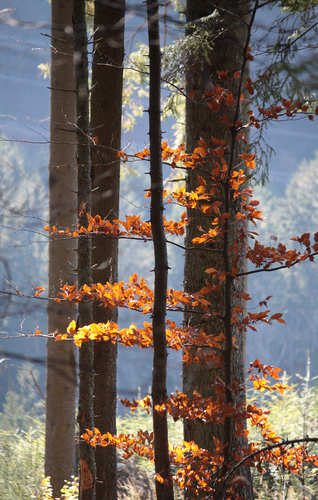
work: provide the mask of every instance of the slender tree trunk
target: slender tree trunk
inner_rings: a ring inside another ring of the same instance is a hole
[[[117,153],[121,148],[121,126],[124,40],[124,20],[125,0],[118,0],[110,4],[95,1],[94,26],[94,53],[92,71],[91,115],[91,130],[97,141],[92,149],[92,215],[98,215],[111,221],[119,217],[119,199],[120,161]],[[99,342],[94,344],[94,369],[95,375],[94,406],[95,426],[103,433],[109,432],[116,435],[117,389],[116,383],[117,361],[117,345],[110,342]],[[92,262],[93,266],[93,282],[104,284],[109,281],[118,282],[118,240],[96,236],[93,242]],[[117,496],[117,471],[116,448],[110,447],[97,447],[95,454],[97,478],[96,491],[98,500],[115,500]],[[103,308],[97,302],[93,306],[93,323],[118,322],[118,309]]]
[[[152,388],[153,407],[162,403],[167,396],[166,378],[167,374],[167,358],[166,325],[165,321],[166,315],[167,282],[168,276],[168,261],[163,219],[163,192],[161,114],[161,55],[158,16],[158,3],[147,0],[147,9],[149,48],[149,66],[150,70],[149,93],[149,127],[150,149],[151,207],[151,225],[153,238],[155,262],[155,269],[154,302],[152,323],[154,348]],[[158,414],[154,408],[153,413],[154,447],[155,459],[155,470],[166,482],[156,481],[156,490],[157,500],[173,500],[173,489],[170,477],[170,468],[168,442],[167,414]]]
[[[225,318],[202,319],[202,314],[185,314],[184,322],[202,329],[208,334],[218,335],[222,332],[226,335],[227,339],[223,354],[225,359],[225,369],[216,369],[211,364],[203,362],[183,366],[183,390],[191,398],[195,390],[205,397],[213,396],[216,377],[220,377],[230,385],[235,378],[239,385],[244,384],[244,337],[233,330],[230,323],[231,297],[234,288],[237,293],[244,292],[244,282],[234,282],[228,277],[221,292],[207,297],[212,305],[212,309]],[[218,0],[219,18],[224,32],[213,41],[213,48],[208,62],[203,54],[198,53],[189,63],[186,76],[187,82],[187,93],[194,89],[197,99],[204,90],[211,90],[211,83],[215,85],[219,83],[217,71],[228,71],[229,78],[226,84],[237,99],[237,82],[233,77],[234,73],[242,68],[243,58],[243,49],[247,34],[246,25],[238,18],[248,9],[248,3],[231,0]],[[193,151],[202,137],[210,147],[210,138],[224,139],[227,146],[225,158],[228,164],[235,164],[239,151],[235,144],[231,129],[219,121],[220,115],[207,107],[197,105],[187,99],[186,110],[186,148],[189,153]],[[207,277],[204,270],[212,267],[225,271],[229,269],[228,254],[231,239],[236,237],[235,228],[228,226],[225,239],[217,238],[216,243],[206,245],[220,252],[211,253],[203,250],[186,251],[185,260],[184,287],[186,292],[190,293],[200,290],[205,284]],[[229,455],[235,447],[244,445],[242,439],[235,438],[230,428],[233,424],[226,420],[225,426],[206,424],[199,422],[192,424],[185,422],[184,432],[186,441],[194,440],[200,447],[213,451],[214,447],[213,436],[228,444],[225,453]],[[200,235],[199,225],[206,231],[211,227],[211,218],[202,212],[188,209],[188,217],[192,218],[186,233],[186,246],[193,246],[192,239]],[[187,0],[187,22],[194,21],[214,13],[214,5],[206,0]],[[228,191],[226,187],[217,199],[222,202],[221,211],[235,213],[236,208],[232,202]],[[246,476],[242,493],[247,500],[253,497],[250,472],[246,467],[239,473]],[[187,181],[187,191],[195,190],[197,186],[197,172],[189,171]],[[234,334],[239,350],[232,350],[232,334]],[[231,122],[235,112],[235,105],[233,111],[225,110]],[[200,173],[210,187],[211,183],[210,176]],[[227,390],[226,401],[231,403],[232,395]],[[244,255],[238,264],[244,269]],[[241,392],[237,399],[244,400],[245,394]],[[234,12],[236,17],[229,13]]]
[[[76,96],[77,157],[78,203],[79,224],[87,227],[87,221],[86,212],[91,213],[91,183],[90,160],[89,113],[88,68],[87,39],[85,11],[85,0],[73,0],[73,17],[75,37]],[[80,379],[78,414],[78,420],[80,436],[88,429],[93,429],[94,425],[93,399],[94,381],[93,358],[93,342],[83,343],[80,349],[79,359]],[[94,448],[84,441],[80,439],[80,496],[80,500],[95,500],[95,471]],[[78,238],[78,287],[85,285],[91,286],[91,238],[84,234]],[[92,309],[90,301],[80,301],[79,306],[79,314],[78,323],[80,327],[92,324]]]
[[[76,226],[77,221],[76,212],[76,136],[74,132],[75,114],[75,74],[73,61],[72,12],[72,2],[63,0],[51,0],[51,33],[52,39],[51,64],[51,112],[50,135],[49,184],[49,216],[50,224],[65,227]],[[65,480],[69,480],[75,473],[75,415],[76,393],[76,349],[73,342],[56,342],[48,337],[47,344],[46,413],[45,467],[45,475],[51,477],[54,498],[59,496]],[[49,255],[48,286],[49,294],[56,295],[62,283],[74,284],[76,280],[75,276],[76,262],[76,241],[54,235],[49,244]],[[65,333],[70,320],[76,316],[76,306],[71,302],[59,305],[54,302],[48,302],[48,333],[58,332]]]

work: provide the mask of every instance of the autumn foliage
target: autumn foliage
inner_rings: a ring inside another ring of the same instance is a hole
[[[172,203],[202,211],[210,217],[210,229],[192,240],[193,248],[223,240],[231,225],[236,227],[237,238],[225,249],[230,263],[228,271],[211,268],[206,269],[205,287],[190,295],[181,290],[167,290],[167,308],[168,312],[190,310],[200,306],[205,318],[220,315],[211,306],[211,297],[221,292],[227,282],[231,285],[245,275],[257,272],[270,272],[276,269],[288,268],[305,261],[313,262],[318,250],[318,232],[311,237],[308,233],[291,238],[298,247],[288,249],[280,243],[266,247],[257,240],[256,226],[262,219],[259,201],[253,199],[253,191],[246,182],[247,174],[255,168],[255,154],[242,153],[238,164],[230,168],[227,160],[228,146],[225,141],[212,137],[209,144],[201,139],[191,155],[186,153],[183,144],[174,150],[165,141],[162,145],[162,160],[173,168],[193,169],[198,172],[196,190],[189,192],[183,187],[175,191],[163,193],[165,203]],[[314,437],[289,443],[281,439],[266,419],[269,413],[254,404],[233,403],[228,395],[245,389],[237,385],[234,373],[231,387],[221,378],[215,384],[215,397],[204,398],[196,392],[191,399],[178,391],[153,409],[150,395],[139,401],[125,399],[122,404],[133,412],[140,406],[147,411],[168,412],[174,420],[184,419],[223,424],[227,418],[235,423],[235,435],[243,435],[247,445],[240,449],[232,449],[225,456],[224,449],[228,444],[215,439],[213,452],[201,449],[193,442],[170,446],[170,461],[175,471],[171,478],[178,486],[195,494],[201,489],[217,498],[235,498],[235,485],[232,479],[240,465],[255,467],[262,473],[265,463],[269,463],[293,473],[299,473],[305,461],[318,467],[318,456],[310,454],[307,449],[307,442],[317,441]],[[132,309],[143,314],[152,314],[155,295],[145,279],[133,274],[127,282],[86,285],[80,288],[64,284],[54,301],[98,301],[102,307],[119,307]],[[259,108],[257,117],[252,110],[248,112],[248,123],[243,125],[238,119],[235,123],[229,122],[227,110],[237,105],[237,98],[227,90],[226,82],[229,76],[227,72],[219,72],[220,83],[203,92],[204,103],[214,112],[220,114],[219,120],[232,130],[239,147],[245,145],[244,130],[248,127],[260,128],[261,122],[282,117],[292,119],[299,112],[306,114],[309,108],[303,103],[285,100],[279,105],[267,110]],[[207,359],[217,367],[225,366],[224,352],[226,334],[208,335],[202,329],[180,326],[168,318],[166,322],[166,336],[168,349],[183,350],[183,361],[198,363]],[[152,325],[146,321],[140,329],[134,324],[122,329],[115,323],[85,325],[79,329],[73,320],[65,333],[57,333],[56,341],[72,337],[77,347],[90,340],[119,342],[125,346],[153,347]],[[152,241],[151,223],[142,221],[139,216],[126,216],[125,220],[111,221],[87,214],[87,227],[79,226],[75,229],[45,227],[48,231],[78,238],[103,234],[106,238],[136,238],[142,241]],[[135,454],[154,460],[153,434],[140,430],[137,435],[102,435],[97,428],[88,430],[82,437],[93,446],[116,446],[126,459]],[[285,322],[280,312],[272,314],[267,308],[268,296],[260,306],[266,305],[266,310],[244,313],[240,305],[231,304],[230,319],[232,331],[232,344],[236,349],[235,332],[243,333],[248,328],[255,331],[258,323]],[[277,391],[281,393],[291,388],[278,380],[280,370],[255,360],[248,370],[249,381],[257,391]],[[188,220],[184,211],[179,221],[164,220],[165,234],[183,237]],[[247,420],[260,429],[265,443],[248,443],[248,432],[244,424]],[[223,199],[225,185],[229,193],[229,202],[239,201],[239,208],[234,215],[226,211]],[[254,270],[243,272],[239,268],[238,261],[243,254],[254,265]],[[251,96],[254,92],[254,82],[247,77],[244,87]],[[134,156],[149,161],[150,151],[146,148]],[[210,176],[213,187],[208,189],[201,172]],[[238,297],[248,304],[250,297],[245,291]],[[130,161],[130,156],[123,152],[117,152],[123,161]],[[195,357],[190,350],[193,345],[198,347]],[[36,291],[37,297],[45,290],[39,287]],[[233,77],[239,79],[242,75],[238,70]],[[249,221],[253,231],[248,228],[244,221]],[[157,474],[157,481],[165,481]],[[202,352],[199,347],[210,347]],[[247,59],[253,58],[248,50]],[[152,197],[149,190],[145,197]],[[243,92],[238,99],[243,101]],[[193,92],[189,97],[195,99]]]

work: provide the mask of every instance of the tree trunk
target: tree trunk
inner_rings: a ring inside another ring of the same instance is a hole
[[[92,149],[92,215],[98,215],[111,221],[119,217],[119,197],[120,161],[117,153],[121,148],[122,87],[123,80],[124,34],[124,20],[125,0],[117,0],[110,5],[95,0],[94,27],[94,53],[92,70],[91,117],[91,130],[97,141]],[[94,405],[95,426],[103,433],[109,432],[116,435],[117,389],[116,383],[117,361],[117,344],[102,341],[94,344],[94,370],[95,374]],[[92,262],[94,283],[118,282],[118,239],[95,236],[93,242]],[[95,454],[97,478],[96,491],[98,500],[115,500],[117,496],[117,471],[116,448],[110,447],[97,447]],[[118,317],[117,309],[102,308],[98,303],[93,303],[93,323],[117,322]]]
[[[168,261],[166,243],[163,221],[163,191],[161,113],[161,55],[158,16],[158,3],[147,0],[147,11],[149,46],[149,128],[150,150],[151,210],[151,224],[153,239],[155,262],[154,302],[152,320],[154,351],[152,384],[153,414],[154,447],[155,461],[155,472],[163,478],[164,482],[156,481],[156,490],[157,500],[173,500],[173,489],[170,477],[170,468],[168,440],[167,413],[156,413],[155,406],[163,403],[167,395],[166,379],[167,375],[167,356],[166,325],[165,321],[166,315],[167,284],[168,274]]]
[[[51,33],[52,39],[51,64],[51,112],[50,135],[49,184],[49,224],[72,228],[77,223],[76,210],[76,138],[73,125],[75,121],[75,74],[73,61],[72,12],[72,3],[61,0],[51,0]],[[54,498],[59,496],[65,480],[69,480],[75,473],[75,415],[76,393],[76,349],[73,342],[57,342],[49,338],[47,342],[46,410],[45,475],[51,477]],[[56,295],[62,283],[74,284],[76,280],[75,276],[76,264],[76,241],[54,235],[49,244],[49,256],[48,285],[49,294]],[[69,323],[75,316],[76,307],[73,301],[59,305],[52,301],[48,306],[48,333],[58,332],[64,334]]]
[[[85,13],[85,0],[73,0],[73,17],[75,37],[76,98],[77,156],[77,176],[78,188],[77,197],[78,205],[79,225],[88,227],[86,212],[91,213],[91,183],[90,160],[89,111],[88,70],[87,37]],[[79,357],[80,379],[78,413],[78,420],[80,436],[85,433],[87,428],[93,430],[94,424],[93,399],[94,381],[93,356],[93,342],[81,344]],[[80,488],[79,496],[80,500],[95,500],[95,471],[94,448],[84,441],[80,440],[79,452],[80,456]],[[91,286],[91,237],[84,234],[79,236],[78,241],[78,287],[85,285]],[[80,301],[79,306],[78,327],[92,324],[92,307],[90,301]]]
[[[224,288],[219,292],[206,297],[212,304],[211,310],[218,312],[226,320],[216,317],[204,320],[201,313],[184,314],[185,323],[201,328],[208,334],[225,334],[228,338],[223,352],[226,364],[225,369],[216,369],[208,363],[202,362],[198,364],[194,363],[183,366],[183,391],[191,398],[195,390],[206,398],[214,395],[214,384],[218,376],[230,384],[234,378],[239,385],[244,384],[244,337],[233,331],[239,350],[232,350],[232,341],[230,317],[226,317],[230,312],[231,304],[228,300],[234,287],[236,292],[244,292],[244,282],[233,282],[228,275]],[[243,49],[247,34],[246,27],[240,18],[230,15],[230,11],[240,17],[249,5],[233,0],[218,0],[219,16],[216,22],[215,30],[222,25],[223,31],[213,42],[208,61],[198,47],[195,55],[190,56],[186,77],[187,83],[187,95],[192,90],[197,92],[195,99],[199,100],[204,90],[211,90],[211,85],[221,84],[216,71],[228,71],[229,78],[225,83],[237,99],[237,81],[233,77],[234,73],[242,68],[243,60]],[[228,165],[232,162],[235,167],[239,149],[232,143],[235,139],[230,128],[219,121],[220,115],[209,108],[186,100],[186,149],[190,154],[198,144],[198,140],[204,139],[210,148],[210,138],[224,139],[227,146],[225,158]],[[204,287],[207,276],[205,270],[212,267],[227,272],[228,263],[227,254],[230,241],[235,237],[235,228],[229,227],[225,239],[217,238],[215,243],[204,246],[220,252],[206,252],[202,246],[194,251],[186,251],[185,258],[184,287],[186,292],[192,293]],[[227,428],[229,424],[226,420],[225,427],[216,424],[192,423],[184,422],[185,441],[194,440],[200,447],[213,451],[214,447],[213,437],[228,443],[227,453],[239,446],[244,446],[243,439],[235,438]],[[186,247],[193,246],[192,239],[201,235],[198,225],[206,232],[211,228],[211,218],[199,210],[188,209],[188,217],[192,218],[186,232]],[[214,11],[213,5],[206,0],[187,0],[187,23],[211,15]],[[246,467],[239,472],[247,478],[240,493],[248,499],[253,497],[250,472]],[[222,202],[221,211],[235,213],[235,207],[230,198],[225,188],[217,199]],[[198,185],[197,172],[189,170],[187,178],[187,191],[195,190]],[[200,173],[207,183],[207,193],[211,184],[210,176]],[[230,123],[234,117],[235,105],[232,112],[226,108]],[[241,256],[240,266],[244,269],[244,256]],[[227,403],[232,398],[230,391],[227,391]],[[238,399],[244,400],[246,395],[242,391]],[[233,149],[234,153],[231,160],[230,154]],[[187,33],[191,34],[192,28]]]

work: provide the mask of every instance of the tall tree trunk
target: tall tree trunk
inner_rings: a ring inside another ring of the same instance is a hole
[[[51,112],[50,135],[49,184],[49,216],[50,224],[65,227],[76,226],[77,221],[76,212],[76,152],[74,127],[75,119],[75,74],[73,61],[72,12],[72,3],[61,0],[51,0],[51,33],[52,39],[51,64]],[[56,342],[48,337],[47,344],[46,414],[45,469],[45,475],[50,476],[54,497],[59,497],[65,480],[69,480],[75,473],[75,415],[76,393],[76,349],[73,342]],[[76,241],[54,235],[49,244],[49,252],[48,289],[50,294],[56,295],[62,283],[74,284],[76,280],[75,276],[76,262]],[[76,305],[71,302],[59,305],[52,301],[48,306],[48,333],[56,332],[65,333],[69,323],[76,313]]]
[[[242,68],[243,60],[243,49],[247,34],[246,25],[238,18],[248,9],[248,3],[237,2],[236,0],[220,0],[216,3],[219,7],[219,22],[224,30],[213,42],[208,61],[198,48],[197,54],[190,59],[186,76],[187,82],[187,94],[194,89],[197,98],[205,90],[211,90],[211,83],[215,85],[220,82],[216,71],[228,71],[229,78],[226,84],[237,99],[237,81],[233,77],[234,73]],[[184,323],[201,328],[208,334],[218,335],[222,332],[229,337],[223,352],[228,369],[216,369],[211,364],[203,362],[183,366],[183,390],[191,398],[195,390],[205,397],[213,396],[216,377],[226,378],[226,383],[231,383],[232,377],[240,385],[244,384],[244,337],[233,331],[239,350],[232,350],[231,324],[215,316],[210,319],[203,319],[199,310],[199,314],[185,314]],[[240,150],[232,143],[235,139],[230,128],[218,120],[221,116],[207,107],[186,100],[186,148],[189,153],[197,147],[199,139],[204,139],[210,148],[210,138],[224,139],[227,146],[225,161],[235,163]],[[226,272],[228,265],[226,254],[231,238],[235,238],[235,229],[229,227],[225,239],[218,238],[214,244],[206,244],[206,248],[220,251],[214,253],[199,248],[194,251],[186,251],[185,259],[184,286],[186,292],[192,293],[201,289],[205,284],[207,277],[205,270],[212,267]],[[228,433],[228,422],[223,426],[198,422],[193,424],[185,423],[184,432],[186,441],[194,440],[200,447],[212,451],[214,447],[213,437],[223,440],[233,439],[232,448],[244,445],[243,439],[233,438],[233,432]],[[223,316],[230,312],[228,299],[234,287],[236,292],[243,292],[244,282],[230,283],[229,277],[221,292],[207,297],[211,303],[213,310]],[[192,239],[200,235],[199,225],[207,232],[211,226],[211,218],[198,210],[188,209],[188,217],[192,218],[186,232],[186,247],[193,246]],[[187,0],[187,23],[211,15],[214,11],[214,6],[207,0]],[[246,476],[245,486],[239,491],[247,499],[253,498],[250,471],[246,468],[239,473]],[[219,210],[235,212],[235,206],[231,203],[226,188],[219,199],[223,203]],[[189,170],[187,180],[187,191],[195,190],[197,186],[197,172]],[[210,176],[200,173],[207,183],[207,193],[211,184]],[[232,112],[226,109],[230,123],[234,117],[235,105]],[[244,268],[244,256],[241,256],[240,266]],[[239,398],[244,401],[245,394],[241,391]],[[230,158],[232,149],[234,153]],[[237,16],[231,15],[232,11]]]
[[[76,95],[77,157],[77,177],[78,187],[77,194],[79,221],[80,225],[88,227],[86,212],[91,213],[91,182],[90,159],[89,114],[88,67],[87,38],[85,10],[85,0],[73,0],[73,16],[75,40]],[[85,433],[87,429],[93,429],[94,425],[93,399],[94,381],[93,358],[93,342],[83,343],[80,349],[79,359],[80,379],[78,413],[78,420],[80,436]],[[95,500],[95,471],[94,448],[81,439],[79,448],[80,452],[80,500]],[[91,286],[91,237],[84,234],[78,238],[78,287],[85,285]],[[80,301],[78,324],[80,327],[92,324],[92,307],[90,301]]]
[[[92,69],[91,124],[92,135],[97,137],[97,141],[91,152],[92,162],[92,215],[98,215],[111,221],[119,217],[119,199],[120,161],[117,153],[121,148],[122,86],[123,82],[124,24],[125,0],[117,0],[111,4],[95,1],[94,26],[94,53]],[[103,433],[109,432],[116,435],[117,389],[116,383],[117,361],[117,344],[102,341],[94,344],[94,369],[95,375],[94,406],[95,426]],[[93,265],[93,282],[104,284],[109,281],[118,282],[118,240],[96,236],[93,241],[92,261]],[[97,447],[95,454],[97,479],[96,491],[98,500],[115,500],[117,496],[117,472],[116,449],[108,445],[108,447]],[[93,323],[118,322],[118,309],[103,308],[97,302],[93,306]]]
[[[170,477],[170,468],[168,442],[167,413],[156,413],[155,406],[163,403],[167,395],[166,379],[167,375],[167,356],[166,325],[165,321],[166,315],[167,284],[168,274],[168,261],[163,219],[163,191],[161,113],[161,56],[158,13],[158,2],[147,0],[147,11],[149,46],[149,127],[150,149],[151,211],[151,225],[153,238],[155,265],[154,302],[152,320],[154,351],[152,384],[153,414],[154,447],[155,461],[155,471],[166,481],[162,482],[156,481],[156,490],[157,500],[173,500],[173,489]]]

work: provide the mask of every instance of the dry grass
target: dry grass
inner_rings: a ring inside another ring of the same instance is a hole
[[[154,475],[149,472],[149,468],[143,468],[138,462],[136,463],[133,459],[123,460],[119,458],[118,461],[118,500],[156,500],[155,485]],[[184,500],[183,492],[176,487],[174,492],[175,496],[175,500]]]
[[[154,479],[146,469],[142,469],[139,464],[134,463],[134,460],[130,459],[128,460],[118,459],[118,500],[125,500],[131,499],[136,500],[150,500],[155,499],[155,488]]]

